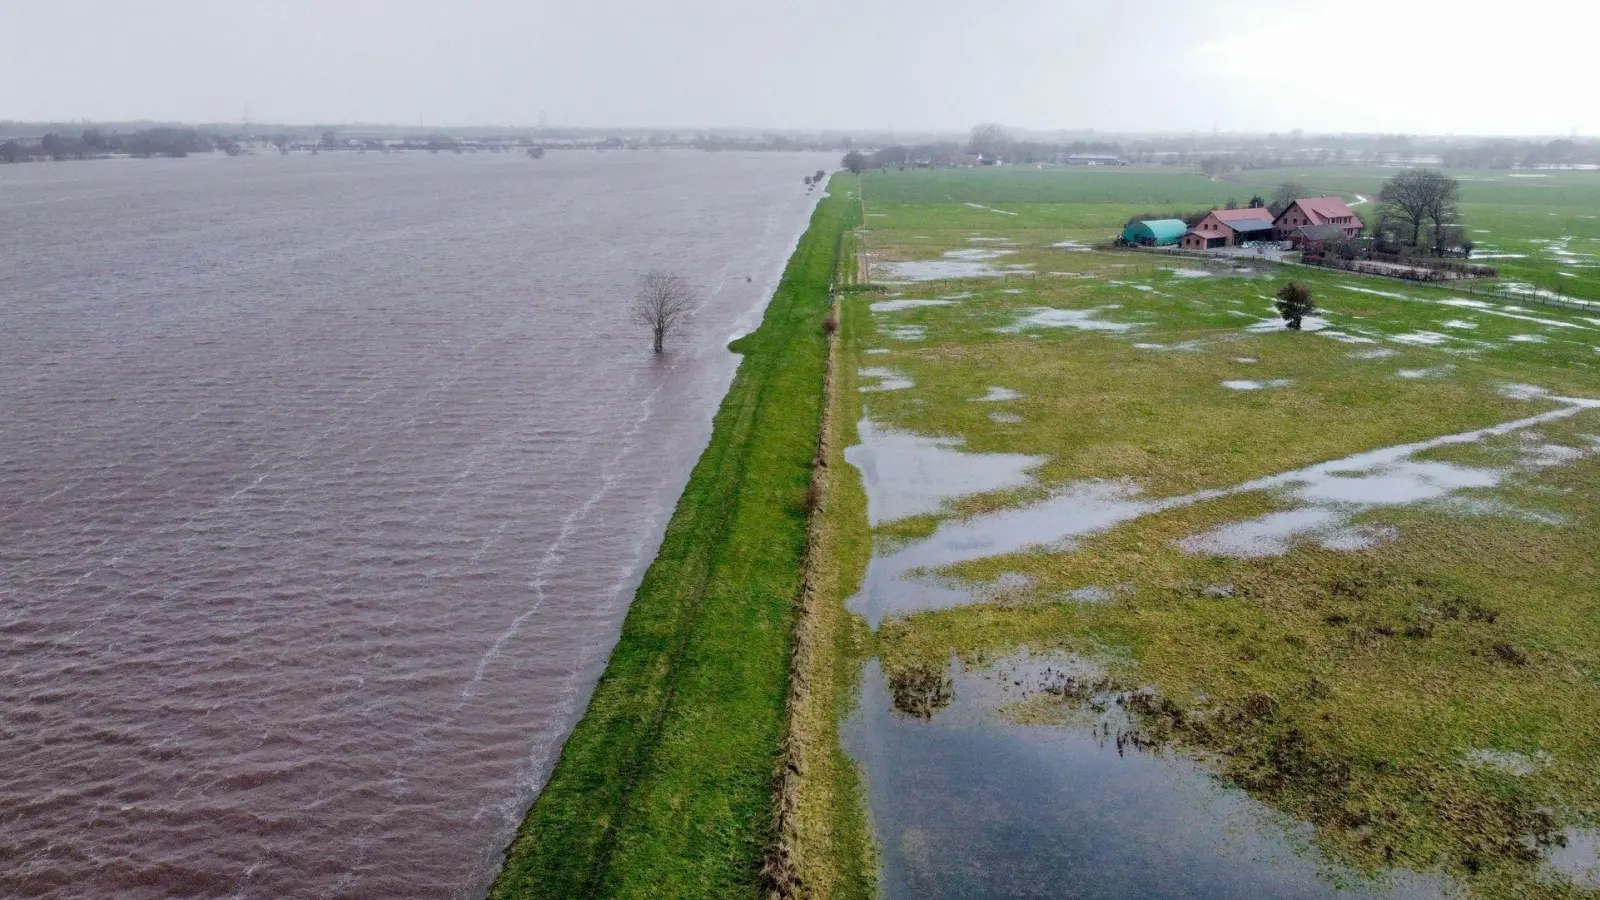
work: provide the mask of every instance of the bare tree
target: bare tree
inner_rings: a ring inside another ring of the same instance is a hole
[[[642,275],[632,306],[633,320],[651,329],[654,353],[663,353],[665,338],[687,324],[692,317],[696,296],[682,277],[676,274],[657,271]]]
[[[1001,156],[1009,152],[1012,142],[1011,134],[1002,126],[994,123],[984,123],[976,126],[971,130],[968,151],[976,155],[989,158]]]
[[[1382,216],[1387,221],[1403,223],[1411,232],[1409,244],[1416,247],[1420,241],[1423,226],[1430,221],[1434,224],[1436,233],[1456,220],[1458,214],[1459,182],[1440,171],[1431,169],[1413,169],[1402,172],[1384,184],[1378,197],[1382,204]]]
[[[1293,181],[1285,181],[1276,187],[1267,208],[1275,216],[1279,215],[1296,200],[1308,196],[1308,190],[1303,184]]]

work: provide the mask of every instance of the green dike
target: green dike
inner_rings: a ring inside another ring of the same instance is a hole
[[[753,896],[759,891],[759,870],[772,834],[772,783],[784,718],[790,638],[805,541],[805,498],[819,431],[826,346],[822,325],[830,311],[829,290],[842,235],[861,221],[858,202],[844,196],[855,180],[836,176],[832,196],[820,202],[756,331],[732,345],[744,358],[715,419],[713,434],[680,499],[656,559],[643,578],[607,667],[545,787],[520,828],[490,894],[493,898],[712,897]]]

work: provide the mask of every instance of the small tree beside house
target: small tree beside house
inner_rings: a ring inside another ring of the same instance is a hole
[[[1299,282],[1291,280],[1280,288],[1276,294],[1275,306],[1289,329],[1297,331],[1301,329],[1303,318],[1316,313],[1310,290]]]

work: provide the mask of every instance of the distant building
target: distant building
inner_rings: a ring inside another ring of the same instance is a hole
[[[1142,246],[1165,246],[1178,244],[1188,229],[1185,222],[1179,219],[1164,219],[1162,220],[1142,220],[1131,223],[1125,227],[1121,237],[1126,243]]]
[[[1100,165],[1119,166],[1128,165],[1127,160],[1117,155],[1105,154],[1071,154],[1065,162],[1069,165]]]
[[[1274,221],[1277,239],[1290,240],[1295,229],[1307,226],[1336,225],[1342,230],[1346,238],[1354,238],[1360,235],[1365,226],[1362,220],[1339,197],[1326,196],[1315,198],[1304,198],[1293,201]]]
[[[1248,242],[1274,239],[1274,223],[1270,211],[1262,208],[1248,208],[1231,210],[1215,209],[1184,235],[1180,242],[1182,249],[1200,250],[1236,246]]]

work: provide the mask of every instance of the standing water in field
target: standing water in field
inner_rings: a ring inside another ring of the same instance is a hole
[[[862,766],[882,855],[882,890],[888,900],[988,897],[1105,900],[1209,900],[1213,898],[1432,898],[1446,895],[1434,880],[1402,873],[1381,882],[1366,881],[1335,866],[1309,843],[1309,833],[1234,788],[1225,787],[1183,756],[1125,742],[1130,716],[1109,696],[1086,696],[1090,711],[1068,722],[1039,725],[1016,722],[1011,710],[1031,700],[1046,700],[1045,709],[1096,678],[1095,666],[1077,658],[1035,657],[1025,653],[984,668],[951,664],[950,671],[920,678],[886,678],[876,662],[868,664],[862,680],[862,696],[841,734],[849,752]]]
[[[816,201],[798,177],[833,161],[813,154],[571,153],[531,161],[510,155],[311,155],[104,161],[0,167],[0,219],[10,243],[0,263],[0,519],[0,671],[0,895],[43,897],[479,897],[590,691],[738,361],[724,342],[752,328]],[[626,308],[639,273],[656,268],[681,272],[701,296],[696,325],[657,359]]]

